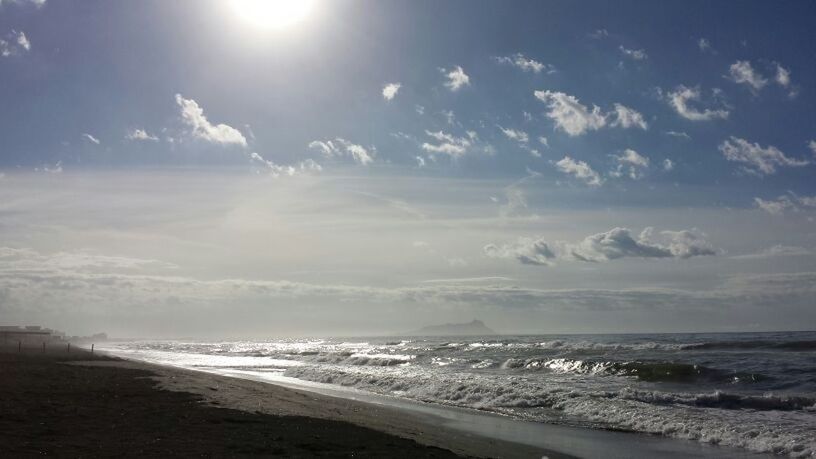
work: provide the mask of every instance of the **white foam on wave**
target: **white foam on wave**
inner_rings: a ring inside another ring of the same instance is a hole
[[[575,380],[558,379],[551,381],[532,380],[520,376],[462,373],[436,373],[415,367],[356,368],[336,366],[305,366],[287,369],[285,375],[310,381],[341,385],[382,394],[389,394],[423,401],[499,412],[533,420],[554,422],[540,408],[558,410],[577,422],[584,419],[597,425],[663,435],[793,457],[808,457],[816,454],[816,439],[813,435],[813,414],[806,410],[788,411],[725,410],[667,403],[661,404],[648,403],[650,398],[667,394],[627,390],[625,386],[618,386],[616,390],[602,391],[584,388]],[[711,394],[679,394],[678,400],[691,397],[707,397]],[[574,377],[570,375],[557,375],[563,378]]]

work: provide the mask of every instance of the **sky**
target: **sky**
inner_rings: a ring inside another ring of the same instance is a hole
[[[729,332],[813,329],[816,319],[816,49],[814,2],[677,2],[349,0],[322,1],[192,0],[0,0],[0,324],[43,324],[77,334],[100,332],[127,337],[254,337],[389,334],[436,323],[480,320],[505,333]]]

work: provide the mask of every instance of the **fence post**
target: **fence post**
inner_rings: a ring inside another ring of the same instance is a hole
[[[70,349],[71,345],[70,343],[71,342],[67,343],[67,352],[70,353]]]
[[[92,344],[91,347],[91,352],[93,355],[94,349],[94,344]]]

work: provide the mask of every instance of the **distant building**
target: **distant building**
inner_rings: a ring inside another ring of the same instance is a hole
[[[26,327],[12,326],[0,326],[0,342],[7,345],[20,343],[24,345],[39,345],[46,343],[57,341],[63,341],[64,333],[39,326],[31,325]]]

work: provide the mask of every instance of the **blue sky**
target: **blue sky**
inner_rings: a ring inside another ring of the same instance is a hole
[[[0,232],[3,236],[0,311],[15,321],[60,321],[73,328],[103,327],[122,334],[371,333],[415,328],[425,323],[482,317],[505,331],[570,332],[790,329],[814,322],[816,171],[816,38],[813,3],[725,2],[564,2],[316,1],[304,19],[282,28],[257,26],[236,15],[236,1],[108,1],[0,0]],[[257,329],[257,316],[284,318],[277,329]],[[169,316],[191,324],[181,331],[165,325]],[[188,287],[200,283],[209,298]],[[70,291],[59,305],[52,299]]]

